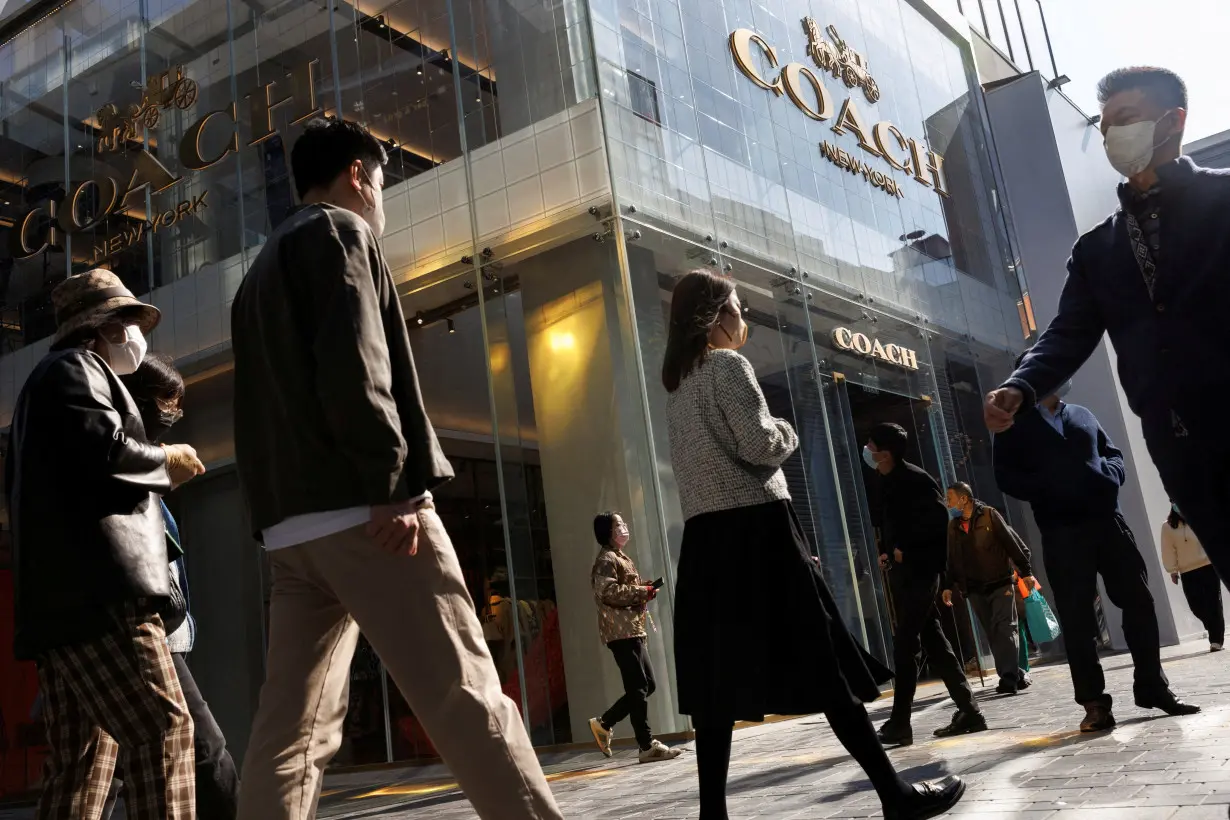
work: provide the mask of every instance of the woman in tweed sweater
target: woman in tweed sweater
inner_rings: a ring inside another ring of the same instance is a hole
[[[965,786],[957,777],[910,786],[898,776],[876,736],[863,704],[879,697],[878,684],[891,679],[891,673],[864,651],[842,622],[835,602],[812,556],[793,509],[781,465],[798,448],[798,438],[790,422],[771,416],[750,362],[737,352],[748,336],[734,281],[702,270],[686,274],[674,288],[663,373],[671,454],[685,523],[677,577],[675,608],[676,672],[681,712],[691,715],[696,727],[701,820],[727,820],[725,792],[734,722],[763,720],[766,714],[794,715],[824,712],[834,733],[867,773],[882,802],[885,817],[916,820],[944,813],[961,798]],[[741,591],[739,606],[714,605],[728,596],[734,571]]]

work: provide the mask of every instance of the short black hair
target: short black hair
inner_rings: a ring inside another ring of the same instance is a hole
[[[170,357],[158,354],[148,354],[134,373],[119,377],[137,403],[160,399],[169,401],[182,398],[185,392],[185,384],[181,374],[175,367]]]
[[[595,516],[593,523],[594,536],[599,545],[605,547],[610,545],[614,532],[614,519],[620,513],[613,511],[607,511]]]
[[[955,492],[959,495],[973,499],[974,495],[972,488],[968,483],[961,481],[955,481],[948,486],[947,489]]]
[[[319,187],[327,187],[357,159],[362,161],[369,173],[387,162],[388,158],[384,145],[362,125],[336,118],[316,118],[307,123],[301,136],[296,140],[291,153],[291,164],[297,192],[301,200],[309,191]]]
[[[1188,108],[1188,94],[1185,82],[1174,72],[1164,68],[1148,66],[1135,66],[1115,70],[1104,76],[1097,86],[1097,96],[1099,104],[1103,106],[1116,94],[1129,90],[1143,90],[1151,99],[1167,108]]]
[[[869,434],[869,438],[876,446],[878,450],[887,451],[893,456],[895,460],[899,460],[904,456],[909,440],[908,434],[904,428],[896,423],[884,422],[874,425]]]

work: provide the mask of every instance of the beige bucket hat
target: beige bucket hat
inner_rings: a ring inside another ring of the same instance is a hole
[[[54,288],[51,295],[57,326],[57,330],[52,342],[53,349],[81,329],[96,326],[110,315],[121,312],[147,335],[158,325],[162,315],[158,309],[137,299],[116,274],[104,269],[95,269],[70,277]]]

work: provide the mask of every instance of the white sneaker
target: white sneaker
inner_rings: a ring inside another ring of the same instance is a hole
[[[1223,644],[1219,643],[1210,643],[1210,652],[1218,652],[1223,650]]]
[[[613,737],[613,731],[603,728],[600,718],[591,718],[589,724],[592,733],[599,750],[609,759],[613,754],[611,746]]]
[[[682,750],[669,748],[658,740],[654,740],[649,749],[641,751],[639,757],[639,763],[648,763],[675,759],[681,755]]]

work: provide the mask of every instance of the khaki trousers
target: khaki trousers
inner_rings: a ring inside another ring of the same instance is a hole
[[[241,778],[239,820],[309,820],[315,817],[324,769],[341,744],[351,660],[362,630],[477,812],[485,820],[553,820],[561,817],[515,705],[504,695],[452,545],[433,506],[419,510],[418,555],[387,554],[367,538],[362,527],[270,553],[273,577],[266,676]]]

